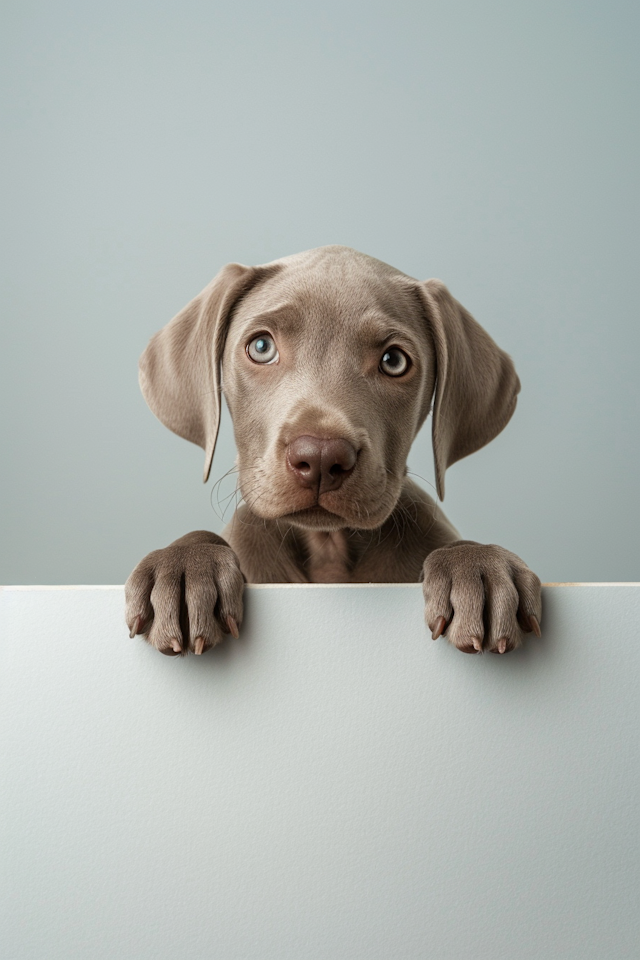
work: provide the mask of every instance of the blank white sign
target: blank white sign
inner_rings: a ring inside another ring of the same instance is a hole
[[[122,588],[5,588],[0,595],[0,702],[2,757],[2,960],[444,960],[578,960],[640,957],[639,865],[640,585],[569,585],[544,588],[543,638],[508,656],[468,656],[430,638],[424,626],[419,585],[248,587],[242,636],[199,658],[166,658],[126,634]]]

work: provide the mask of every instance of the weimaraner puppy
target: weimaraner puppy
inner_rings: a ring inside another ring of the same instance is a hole
[[[539,578],[516,555],[499,546],[463,540],[433,499],[407,477],[406,461],[413,439],[431,411],[437,494],[443,500],[446,467],[489,443],[506,425],[514,412],[520,383],[511,360],[439,280],[418,281],[384,263],[346,247],[326,246],[259,266],[228,265],[173,320],[151,339],[140,361],[140,386],[153,413],[171,430],[205,449],[204,480],[208,479],[217,438],[222,391],[231,412],[238,452],[238,480],[243,502],[222,536],[196,530],[143,558],[126,583],[126,619],[130,630],[167,655],[199,654],[240,629],[244,583],[423,582],[427,623],[435,639],[443,635],[461,651],[504,653],[520,646],[525,632],[540,634],[541,594]]]

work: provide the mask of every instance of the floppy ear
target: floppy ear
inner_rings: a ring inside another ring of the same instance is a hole
[[[161,330],[152,337],[139,362],[139,379],[142,392],[151,410],[162,423],[180,436],[205,448],[204,483],[208,479],[219,427],[221,397],[220,363],[232,309],[256,282],[271,273],[273,269],[231,263],[224,267],[200,294],[196,297]]]
[[[450,293],[442,282],[434,279],[420,285],[420,293],[426,310],[436,363],[436,381],[433,406],[432,434],[437,490],[439,498],[444,500],[444,475],[448,466],[483,447],[499,434],[509,421],[515,409],[520,382],[511,359]]]

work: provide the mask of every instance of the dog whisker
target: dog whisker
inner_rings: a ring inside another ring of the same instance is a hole
[[[407,471],[407,476],[415,477],[421,480],[435,492],[436,492],[436,488],[434,484],[426,478],[425,478],[418,474],[411,471]]]
[[[218,507],[221,508],[221,503],[219,495],[220,486],[225,479],[230,475],[234,473],[238,473],[238,468],[235,464],[219,478],[214,484],[210,493],[210,505],[220,520],[224,521],[224,511],[221,515],[216,509],[213,503],[213,498],[215,493]],[[223,498],[223,502],[234,494],[231,494],[227,497]]]

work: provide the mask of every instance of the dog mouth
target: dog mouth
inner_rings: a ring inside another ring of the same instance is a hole
[[[240,487],[245,504],[256,516],[271,520],[283,521],[299,528],[328,532],[346,528],[373,529],[385,521],[394,508],[399,492],[399,484],[389,480],[396,480],[389,470],[369,469],[363,478],[356,470],[334,489],[322,490],[320,483],[313,487],[292,482],[291,471],[275,476],[261,465],[254,464],[253,469],[241,476]]]
[[[385,520],[393,508],[396,498],[392,496],[374,504],[369,503],[366,508],[361,500],[358,505],[352,501],[337,504],[338,509],[329,509],[317,501],[307,506],[287,511],[278,518],[287,521],[295,526],[305,529],[312,529],[329,532],[347,527],[365,529],[376,527]]]
[[[333,530],[344,527],[345,523],[345,517],[331,511],[317,503],[314,505],[299,509],[286,514],[281,519],[286,520],[300,527],[322,530]]]

